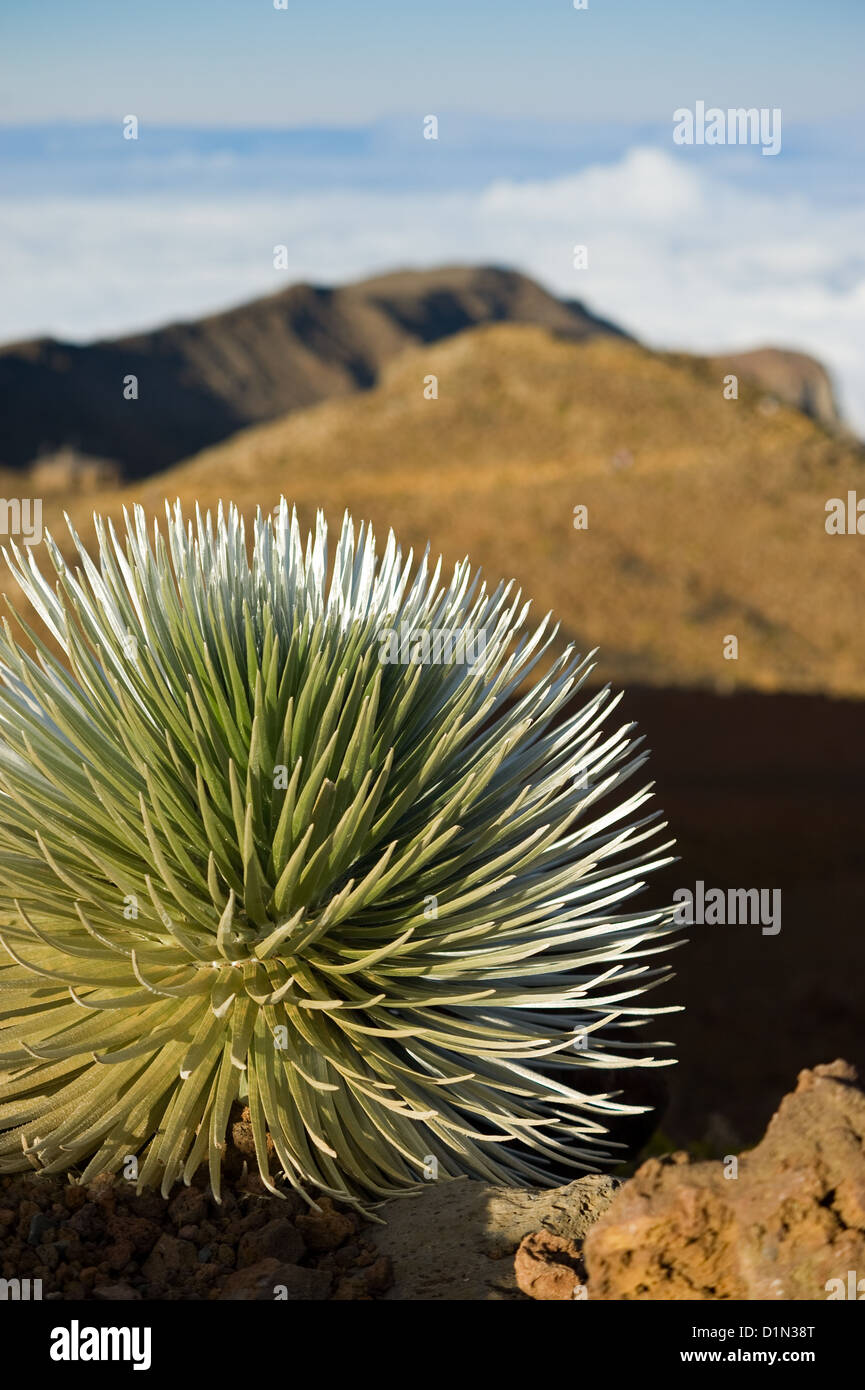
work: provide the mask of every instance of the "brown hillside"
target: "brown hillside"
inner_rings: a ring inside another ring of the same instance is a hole
[[[708,367],[718,375],[735,374],[761,387],[769,397],[795,405],[805,413],[832,429],[842,429],[843,425],[830,375],[820,362],[807,354],[770,347],[708,358]]]
[[[118,515],[121,503],[139,500],[158,510],[165,496],[212,506],[219,497],[236,500],[248,513],[271,506],[284,491],[308,523],[320,505],[335,524],[346,506],[384,532],[392,525],[404,545],[431,542],[451,563],[468,552],[491,579],[516,575],[540,615],[552,608],[583,649],[600,646],[600,678],[629,683],[865,695],[865,664],[858,611],[865,539],[825,534],[825,503],[853,487],[865,494],[865,465],[861,448],[831,437],[803,414],[785,407],[763,414],[760,393],[742,387],[739,401],[728,401],[703,367],[673,362],[613,336],[569,343],[536,327],[497,324],[398,357],[373,391],[329,402],[245,432],[158,478],[69,503],[79,523],[94,507]],[[731,634],[739,639],[739,660],[724,660],[722,643]],[[577,504],[588,507],[588,530],[574,530],[573,513]],[[432,373],[438,378],[439,399],[424,399],[423,382]],[[46,520],[59,535],[59,505],[46,503]]]

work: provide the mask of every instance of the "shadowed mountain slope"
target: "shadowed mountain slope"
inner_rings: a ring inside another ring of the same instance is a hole
[[[336,289],[300,284],[222,313],[136,335],[79,346],[48,338],[0,347],[0,399],[3,411],[0,470],[37,469],[31,490],[42,493],[44,479],[110,472],[132,480],[155,473],[247,426],[374,385],[386,364],[408,347],[437,341],[472,327],[494,322],[531,323],[577,341],[599,336],[626,338],[620,329],[589,312],[580,302],[559,300],[524,275],[503,268],[451,266],[427,271],[402,271]],[[707,364],[707,371],[732,370],[833,427],[838,423],[831,387],[823,368],[808,357],[768,349]],[[124,398],[130,376],[137,380],[137,400]]]
[[[337,289],[301,284],[222,313],[138,335],[81,346],[45,339],[0,348],[0,398],[5,404],[0,466],[17,469],[66,446],[116,463],[122,476],[133,478],[156,472],[243,427],[328,398],[367,388],[376,381],[384,364],[409,345],[434,341],[480,323],[495,321],[532,322],[577,339],[620,330],[593,316],[575,300],[565,304],[517,272],[492,268],[449,267],[427,272],[400,272]],[[137,377],[138,400],[124,399],[124,380]]]

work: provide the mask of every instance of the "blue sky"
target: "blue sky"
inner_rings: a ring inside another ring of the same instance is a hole
[[[3,0],[0,34],[8,57],[0,101],[0,121],[110,120],[131,110],[152,122],[214,125],[361,124],[404,109],[459,110],[497,115],[632,121],[665,119],[670,108],[704,97],[721,105],[783,106],[789,122],[847,118],[863,110],[861,58],[865,36],[865,7],[860,0],[589,0],[588,11],[575,11],[570,0],[291,0],[278,12],[270,0]]]
[[[709,352],[771,344],[809,351],[829,365],[848,417],[865,436],[865,88],[861,80],[865,0],[589,0],[588,11],[574,11],[572,0],[443,0],[290,0],[284,12],[267,0],[1,0],[0,33],[6,68],[0,94],[0,341],[47,335],[84,341],[201,315],[304,279],[330,285],[399,267],[461,262],[509,264],[612,318],[653,346]],[[784,144],[778,157],[764,158],[757,147],[678,147],[672,140],[672,112],[700,100],[710,105],[782,108]],[[440,118],[439,140],[423,141],[422,119],[429,112]],[[122,139],[121,120],[132,113],[141,121],[138,141]],[[589,247],[588,268],[575,270],[574,245]],[[276,245],[286,247],[285,269],[273,265]]]

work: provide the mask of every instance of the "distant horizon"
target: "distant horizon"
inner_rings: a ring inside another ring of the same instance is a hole
[[[705,353],[775,344],[816,356],[832,373],[845,416],[865,435],[865,91],[861,79],[865,7],[859,0],[730,0],[722,7],[681,0],[592,0],[580,11],[568,0],[532,7],[519,0],[440,0],[434,9],[391,0],[364,7],[342,0],[323,6],[290,0],[278,11],[271,0],[150,0],[144,9],[107,3],[7,0],[0,14],[0,40],[11,59],[0,95],[0,170],[5,214],[0,227],[0,343],[46,335],[84,343],[217,312],[300,280],[337,285],[392,269],[453,263],[512,265],[561,296],[578,298],[652,347]],[[673,112],[699,104],[780,111],[784,138],[776,158],[763,158],[757,146],[675,144]],[[137,139],[123,139],[127,117],[135,118]],[[437,139],[423,138],[426,119],[437,121]]]

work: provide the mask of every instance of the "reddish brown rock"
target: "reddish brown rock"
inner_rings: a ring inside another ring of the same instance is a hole
[[[119,1240],[107,1248],[103,1253],[102,1263],[112,1270],[121,1270],[131,1261],[134,1251],[132,1242],[128,1240]]]
[[[102,1173],[95,1178],[86,1186],[87,1199],[113,1211],[117,1198],[117,1194],[114,1175],[109,1173]]]
[[[145,1255],[150,1252],[160,1235],[160,1227],[154,1222],[145,1217],[116,1213],[108,1221],[108,1231],[118,1241],[129,1241],[138,1255]]]
[[[78,1237],[84,1240],[93,1241],[103,1239],[105,1231],[105,1225],[104,1212],[93,1202],[87,1201],[70,1216],[68,1224]]]
[[[518,1288],[526,1295],[536,1300],[547,1301],[573,1300],[577,1286],[582,1284],[584,1277],[580,1248],[575,1242],[565,1237],[544,1230],[531,1233],[523,1238],[515,1255],[515,1271]]]
[[[151,1253],[142,1267],[143,1272],[148,1279],[169,1282],[176,1277],[179,1272],[195,1268],[198,1262],[196,1247],[190,1242],[182,1240],[164,1233],[156,1243]]]
[[[362,1277],[358,1273],[351,1276],[343,1276],[338,1281],[331,1296],[333,1301],[372,1301],[368,1287]]]
[[[172,1200],[168,1208],[169,1215],[178,1227],[189,1225],[197,1225],[206,1218],[208,1211],[208,1200],[204,1193],[191,1187],[182,1189]]]
[[[363,1276],[368,1292],[373,1295],[383,1293],[393,1286],[394,1278],[392,1265],[389,1257],[381,1256],[364,1267]]]
[[[331,1199],[325,1196],[319,1199],[319,1211],[310,1210],[297,1216],[295,1223],[309,1249],[317,1252],[334,1251],[358,1230],[358,1220],[352,1213],[337,1210]]]
[[[732,1162],[692,1163],[684,1153],[645,1163],[615,1197],[609,1210],[589,1232],[584,1246],[590,1300],[704,1300],[709,1299],[824,1300],[850,1270],[865,1272],[865,1097],[849,1064],[837,1062],[800,1073],[796,1091],[785,1097],[759,1145]]]
[[[237,1254],[238,1269],[254,1265],[264,1258],[273,1257],[285,1263],[294,1264],[298,1262],[305,1252],[304,1239],[292,1223],[284,1219],[276,1219],[258,1228],[249,1231],[240,1238]]]

